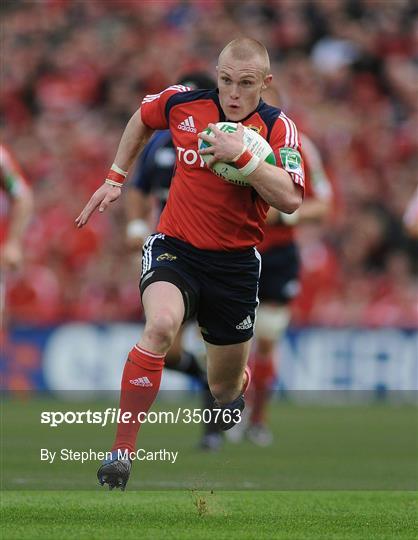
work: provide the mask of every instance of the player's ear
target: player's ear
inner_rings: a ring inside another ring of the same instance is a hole
[[[272,79],[273,79],[273,75],[272,74],[268,74],[268,75],[264,77],[262,86],[262,90],[266,90],[271,83]]]

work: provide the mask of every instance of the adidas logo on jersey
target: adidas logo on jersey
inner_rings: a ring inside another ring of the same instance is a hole
[[[197,130],[195,126],[194,120],[192,116],[189,116],[178,125],[178,129],[189,132],[193,133],[197,133]]]
[[[153,385],[149,379],[147,378],[149,377],[139,377],[139,378],[132,380],[129,381],[130,383],[136,386],[147,387],[152,387]]]
[[[249,315],[245,319],[238,324],[236,325],[236,329],[240,330],[244,330],[252,328],[253,324]]]

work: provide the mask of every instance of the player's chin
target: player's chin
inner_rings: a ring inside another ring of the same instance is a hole
[[[232,122],[237,123],[241,122],[245,117],[246,116],[241,114],[238,114],[234,115],[229,115],[228,117],[228,121]]]
[[[227,116],[229,121],[232,121],[237,123],[239,122],[249,114],[244,113],[246,112],[241,108],[237,108],[229,107],[227,111]]]

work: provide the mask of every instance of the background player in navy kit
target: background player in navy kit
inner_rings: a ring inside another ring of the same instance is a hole
[[[176,151],[173,146],[170,130],[156,132],[144,149],[136,164],[130,182],[126,200],[126,211],[128,219],[127,228],[127,241],[129,248],[137,252],[138,248],[142,248],[147,237],[155,227],[154,221],[162,212],[167,200],[176,158]],[[183,349],[182,344],[183,333],[181,328],[165,358],[165,367],[182,373],[197,379],[202,388],[202,409],[211,409],[213,405],[213,399],[208,386],[206,373],[193,353]],[[203,423],[204,432],[199,445],[203,450],[218,450],[222,443],[222,435],[216,423],[212,421]],[[179,79],[178,84],[185,85],[193,90],[199,88],[216,88],[216,83],[207,73],[193,72],[185,75]]]
[[[259,292],[260,302],[255,330],[254,347],[250,359],[253,375],[253,381],[250,398],[250,407],[243,422],[231,434],[231,440],[239,440],[245,429],[247,438],[259,446],[267,446],[272,442],[273,436],[267,425],[267,408],[272,395],[271,390],[277,376],[276,346],[285,332],[290,320],[290,304],[300,291],[299,275],[300,265],[298,250],[295,240],[295,228],[298,224],[323,220],[331,210],[332,188],[325,171],[319,151],[307,135],[300,133],[305,169],[305,198],[300,208],[290,216],[273,208],[269,210],[264,230],[265,234],[263,241],[258,247],[262,256],[262,267]],[[269,103],[279,106],[280,100],[280,93],[275,85],[270,85],[265,97]]]
[[[76,220],[77,227],[83,227],[97,208],[102,212],[121,195],[121,187],[133,160],[154,130],[170,128],[177,153],[177,164],[168,200],[157,229],[159,234],[150,237],[144,247],[141,282],[142,302],[146,317],[145,332],[129,354],[122,378],[120,408],[136,418],[150,408],[158,392],[165,357],[183,321],[196,313],[207,350],[208,383],[221,413],[218,418],[223,430],[234,426],[239,416],[231,413],[244,409],[244,395],[249,383],[249,375],[246,369],[256,310],[260,260],[254,246],[262,240],[262,226],[270,206],[291,214],[300,206],[303,197],[304,175],[297,130],[293,122],[280,110],[265,104],[261,99],[261,93],[271,83],[269,56],[263,44],[250,38],[238,38],[227,45],[220,54],[218,65],[218,91],[191,91],[178,85],[145,97],[140,108],[127,124],[113,164],[104,184],[95,192]],[[131,469],[130,460],[120,459],[119,450],[134,451],[139,423],[118,424],[112,457],[101,466],[98,472],[99,483],[125,488]],[[210,171],[198,157],[197,134],[212,144],[210,148],[200,150],[200,154],[210,154],[212,163],[218,161],[234,162],[251,186],[241,187],[225,182]],[[262,162],[243,145],[244,125],[256,126],[261,135],[268,139],[275,153],[278,167]],[[238,123],[237,132],[226,134],[216,128],[215,123],[226,119]],[[208,125],[215,136],[210,138],[202,132]]]
[[[277,365],[276,348],[290,321],[290,304],[300,291],[299,275],[300,265],[298,249],[295,239],[295,227],[299,224],[322,221],[327,215],[331,207],[332,191],[331,185],[324,168],[319,151],[307,135],[300,133],[305,169],[305,196],[303,204],[295,213],[288,215],[273,208],[269,210],[264,230],[265,234],[263,241],[258,247],[262,257],[262,269],[260,277],[259,292],[260,304],[257,314],[254,345],[249,359],[253,376],[248,408],[243,421],[228,433],[228,439],[237,443],[245,436],[254,443],[260,446],[267,446],[273,442],[273,435],[269,429],[267,420],[268,404],[272,395],[272,388],[277,378]],[[280,92],[271,84],[264,97],[268,102],[277,106],[280,102]]]
[[[267,446],[273,442],[273,435],[268,427],[268,404],[272,395],[272,388],[277,378],[277,365],[276,348],[290,321],[290,304],[300,291],[299,274],[300,265],[297,245],[295,241],[295,227],[300,224],[321,221],[326,217],[330,209],[332,197],[332,190],[330,182],[324,169],[319,151],[314,144],[305,134],[301,133],[302,151],[305,167],[305,199],[299,210],[290,216],[271,208],[267,217],[264,240],[258,247],[262,257],[262,266],[259,291],[260,304],[257,314],[254,345],[250,358],[250,363],[252,374],[252,383],[249,395],[249,405],[243,421],[228,433],[228,439],[233,442],[240,442],[244,436],[259,446]]]
[[[285,332],[290,320],[290,302],[300,293],[299,272],[300,266],[298,250],[294,236],[294,228],[299,224],[321,220],[325,218],[330,209],[332,192],[330,183],[324,170],[321,158],[315,145],[305,134],[301,133],[302,153],[305,165],[305,199],[299,210],[290,216],[271,208],[267,217],[264,240],[258,247],[262,257],[262,268],[259,292],[260,303],[255,330],[255,342],[250,364],[253,372],[253,380],[247,437],[256,444],[266,446],[272,442],[272,434],[268,428],[266,419],[267,407],[271,394],[271,388],[277,376],[276,370],[277,362],[274,358],[277,344]]]

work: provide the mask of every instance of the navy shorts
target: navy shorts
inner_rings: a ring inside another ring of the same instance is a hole
[[[154,234],[148,238],[143,248],[142,269],[140,284],[141,294],[152,282],[163,281],[170,282],[177,286],[182,293],[185,307],[185,320],[195,317],[200,327],[204,340],[215,345],[228,345],[247,341],[252,337],[256,309],[258,305],[258,284],[260,272],[261,258],[255,248],[232,252],[223,252],[198,249],[187,243],[163,234]]]
[[[272,248],[262,253],[262,268],[259,287],[259,297],[261,302],[273,302],[281,304],[287,304],[298,295],[300,289],[299,274],[299,269],[300,265],[298,252],[295,243],[285,245]]]

